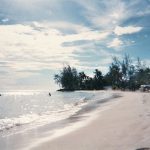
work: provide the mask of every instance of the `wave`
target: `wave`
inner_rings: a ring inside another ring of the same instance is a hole
[[[35,120],[38,119],[38,115],[36,114],[31,114],[33,115],[29,114],[27,115],[23,115],[17,118],[10,118],[0,119],[0,131],[3,131],[4,129],[8,129],[7,130],[16,126],[18,126],[30,123]]]
[[[0,119],[0,131],[8,130],[13,128],[16,127],[29,124],[34,123],[35,127],[37,127],[37,126],[49,123],[51,123],[68,118],[69,117],[77,112],[81,109],[82,109],[82,106],[87,104],[87,102],[88,98],[84,97],[77,102],[76,102],[69,104],[65,104],[63,108],[63,109],[56,110],[51,111],[47,111],[43,113],[34,113],[33,115],[32,111],[30,114],[21,115],[18,117],[8,118]]]
[[[49,124],[66,119],[70,117],[80,113],[81,114],[88,112],[91,110],[95,109],[98,105],[100,103],[102,103],[108,101],[104,98],[109,98],[113,95],[109,93],[98,92],[100,93],[93,92],[89,92],[92,94],[87,94],[86,91],[83,95],[81,94],[82,92],[79,93],[82,95],[82,97],[75,97],[78,98],[74,101],[71,101],[71,103],[69,98],[68,101],[70,101],[64,104],[60,104],[64,106],[59,108],[53,109],[49,108],[49,110],[45,110],[47,111],[37,113],[33,112],[32,111],[25,114],[14,117],[0,119],[0,131],[9,130],[16,127],[21,126],[36,128],[37,126],[41,126],[45,124]],[[55,103],[57,102],[55,100],[51,100]],[[11,94],[13,93],[9,93],[7,95]],[[30,126],[25,126],[25,125],[29,125]],[[73,98],[74,94],[71,98]],[[47,104],[46,102],[45,105]],[[52,102],[51,104],[53,104]]]

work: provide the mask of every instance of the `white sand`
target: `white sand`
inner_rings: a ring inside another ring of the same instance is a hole
[[[111,109],[101,112],[100,113],[99,117],[86,126],[68,134],[55,139],[37,146],[38,147],[32,148],[35,150],[135,150],[138,148],[146,147],[150,147],[150,93],[130,92],[123,92],[124,97],[119,98],[120,100],[118,104],[113,106]]]

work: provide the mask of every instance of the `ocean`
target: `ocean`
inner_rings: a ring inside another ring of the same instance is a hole
[[[79,121],[80,121],[84,114],[94,111],[98,107],[99,107],[104,103],[110,101],[114,95],[110,92],[88,91],[64,92],[52,92],[50,97],[48,91],[16,90],[14,91],[1,91],[0,102],[0,149],[2,146],[4,150],[22,149],[22,145],[26,141],[27,143],[29,139],[35,142],[36,140],[43,138],[49,137],[53,135],[54,131],[58,133],[58,129],[62,129],[69,125],[70,123],[74,124]],[[19,145],[14,146],[13,140],[15,143],[16,139],[20,139]],[[22,139],[18,138],[23,136],[22,135],[27,135]],[[12,141],[9,144],[8,139]],[[25,141],[21,144],[22,140]]]

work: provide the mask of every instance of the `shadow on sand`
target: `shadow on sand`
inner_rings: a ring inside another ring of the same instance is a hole
[[[139,148],[135,150],[150,150],[150,148],[144,147],[146,148]]]

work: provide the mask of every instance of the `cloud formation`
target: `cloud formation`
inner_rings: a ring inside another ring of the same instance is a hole
[[[119,35],[130,34],[136,33],[142,30],[142,27],[126,26],[128,27],[126,27],[116,26],[115,30],[114,31],[115,34],[121,36]]]
[[[99,32],[90,30],[90,28],[86,28],[81,29],[81,25],[77,32],[77,28],[75,34],[71,34],[65,35],[58,30],[51,27],[51,25],[45,23],[45,24],[34,23],[34,27],[33,25],[23,25],[19,24],[15,25],[6,25],[8,26],[2,25],[0,26],[1,38],[0,36],[2,56],[0,56],[2,60],[6,61],[7,60],[16,62],[17,61],[28,61],[35,64],[44,63],[54,64],[56,63],[52,69],[57,68],[57,62],[61,63],[65,62],[69,63],[72,62],[72,64],[78,60],[72,60],[71,56],[72,56],[73,52],[80,49],[79,45],[73,45],[68,48],[65,46],[63,46],[63,43],[68,42],[74,42],[82,40],[88,40],[86,41],[95,40],[100,40],[98,41],[105,39],[109,34],[108,32],[100,33]],[[13,66],[17,69],[22,68],[23,70],[24,66],[18,67],[21,65],[17,64],[19,65]],[[27,67],[34,69],[37,67],[30,65]],[[37,68],[39,68],[38,65]]]
[[[113,41],[108,44],[108,47],[111,48],[116,48],[121,47],[119,46],[123,45],[123,42],[118,38],[114,38]],[[117,50],[118,50],[119,49],[117,49]]]
[[[103,0],[84,0],[80,1],[72,0],[29,0],[11,0],[11,5],[9,0],[1,0],[0,7],[0,34],[1,32],[0,41],[0,79],[1,83],[9,84],[13,85],[18,84],[25,84],[28,80],[31,84],[32,79],[36,77],[38,79],[43,77],[43,83],[48,82],[44,79],[50,75],[44,70],[49,70],[53,74],[65,64],[69,64],[78,68],[85,70],[90,74],[97,67],[106,73],[108,66],[111,62],[112,56],[116,56],[120,57],[123,53],[139,51],[138,56],[140,53],[140,46],[138,44],[145,39],[145,47],[146,49],[150,34],[148,31],[148,26],[150,26],[148,19],[150,14],[149,12],[150,2],[147,0],[143,1],[139,0],[129,1],[131,0],[113,0],[109,1]],[[149,55],[145,56],[142,52],[143,58],[147,57]],[[7,83],[6,77],[10,79]]]

